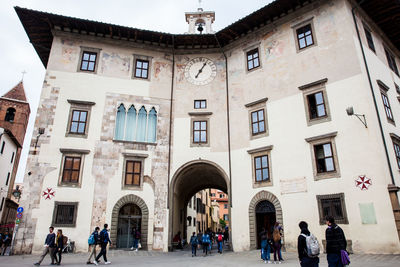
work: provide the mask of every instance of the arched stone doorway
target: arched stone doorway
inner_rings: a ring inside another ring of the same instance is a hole
[[[218,189],[229,195],[229,179],[224,170],[217,164],[213,162],[205,160],[195,160],[187,163],[180,167],[175,173],[171,181],[170,188],[169,206],[170,210],[169,245],[171,247],[173,236],[180,231],[182,233],[186,233],[186,209],[188,202],[194,194],[201,190],[211,188]],[[230,209],[229,209],[229,220],[231,224]],[[230,200],[228,205],[230,208]]]
[[[135,195],[131,194],[125,196],[118,200],[113,209],[112,214],[111,229],[110,234],[111,240],[116,241],[117,247],[121,243],[121,248],[125,247],[126,248],[129,242],[128,237],[124,237],[120,234],[128,234],[131,229],[130,223],[132,223],[132,228],[135,223],[140,223],[139,227],[141,231],[141,244],[143,249],[147,249],[148,222],[149,212],[147,206],[143,200],[139,197]],[[125,225],[125,228],[120,226]]]
[[[257,211],[260,213],[274,213],[275,217],[275,221],[282,223],[283,222],[282,209],[279,201],[276,196],[271,193],[267,191],[261,191],[256,194],[250,202],[249,209],[249,213],[250,245],[250,249],[257,249],[257,234],[258,236],[257,228],[258,230],[257,219],[259,224],[262,217],[257,216]],[[264,217],[265,223],[268,223],[268,218],[272,220],[271,217],[273,216]],[[272,203],[273,207],[270,205]]]

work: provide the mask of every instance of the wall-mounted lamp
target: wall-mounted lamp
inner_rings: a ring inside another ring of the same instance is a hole
[[[42,134],[44,134],[45,129],[43,128],[39,128],[37,138],[36,136],[35,148],[36,150],[39,138]]]
[[[12,193],[15,198],[18,199],[18,203],[19,202],[21,195],[21,191],[19,187],[19,185],[17,185],[16,188]]]
[[[356,116],[364,125],[366,129],[367,128],[367,124],[366,121],[365,116],[364,114],[360,115],[362,114],[355,114],[354,111],[353,107],[349,107],[346,109],[347,115],[352,116],[352,115]]]

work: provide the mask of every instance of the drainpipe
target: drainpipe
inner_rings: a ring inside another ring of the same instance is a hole
[[[225,69],[226,75],[226,97],[227,109],[226,113],[227,117],[227,129],[228,149],[228,153],[229,183],[229,197],[230,207],[232,208],[232,188],[231,167],[231,149],[230,128],[230,118],[229,97],[229,88],[228,67],[228,60],[226,55],[218,39],[216,34],[214,34],[214,36],[217,42],[221,52],[224,57],[226,65],[226,71]],[[229,217],[230,221],[231,223],[231,217],[230,219]]]
[[[172,57],[173,55],[172,62],[172,71],[171,84],[170,105],[170,114],[169,129],[169,133],[168,154],[168,179],[167,184],[168,188],[167,191],[167,207],[169,210],[170,192],[170,181],[171,161],[171,154],[172,126],[172,121],[173,101],[174,81],[175,60],[175,54],[174,35],[172,35]]]
[[[168,153],[168,171],[167,192],[167,209],[170,209],[170,183],[171,161],[171,150],[172,130],[172,126],[173,98],[174,87],[175,59],[175,50],[174,35],[172,35],[172,70],[171,84],[170,105],[170,111],[169,132]],[[167,219],[171,221],[171,226],[170,224],[169,229],[171,229],[171,242],[173,239],[173,221],[174,213],[173,215],[174,210],[172,210],[172,220],[171,218]],[[168,248],[170,244],[168,240]]]
[[[355,13],[355,11],[356,7],[352,7],[352,14],[357,34],[358,39],[360,44],[361,52],[362,50],[363,59],[366,70],[369,83],[372,96],[376,113],[378,120],[381,136],[384,146],[386,157],[387,163],[389,168],[389,172],[391,177],[392,185],[395,186],[395,182],[389,157],[388,150],[385,138],[383,129],[380,115],[378,109],[376,98],[375,96],[371,78],[367,61],[363,47],[362,42],[360,35],[356,18]],[[365,1],[362,1],[358,4],[360,5]]]

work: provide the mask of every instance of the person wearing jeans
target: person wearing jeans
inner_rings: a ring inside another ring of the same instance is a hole
[[[104,228],[100,233],[100,240],[101,250],[100,252],[93,263],[96,265],[98,265],[98,261],[102,255],[105,263],[106,264],[110,264],[112,263],[107,260],[106,252],[107,254],[107,246],[109,243],[111,247],[112,243],[109,237],[108,230],[107,231],[108,225],[109,224],[104,224]]]
[[[94,238],[94,244],[91,244],[90,247],[90,253],[89,257],[87,261],[87,264],[91,264],[91,261],[92,255],[95,259],[96,257],[96,247],[99,243],[99,232],[100,228],[98,227],[97,226],[92,234]]]
[[[326,216],[326,223],[328,227],[325,234],[326,238],[326,249],[328,265],[330,267],[343,267],[341,260],[341,250],[346,250],[347,246],[347,242],[343,230],[335,223],[335,219],[331,216]]]
[[[39,266],[42,262],[46,255],[49,253],[51,258],[51,264],[54,265],[54,260],[55,240],[56,236],[54,232],[54,227],[50,226],[52,227],[49,227],[49,233],[46,238],[44,246],[44,249],[39,261],[34,264],[34,265]]]

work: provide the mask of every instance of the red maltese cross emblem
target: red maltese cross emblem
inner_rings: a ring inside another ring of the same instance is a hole
[[[367,177],[364,175],[360,175],[355,181],[356,186],[360,188],[362,190],[368,190],[369,186],[373,185],[371,179]]]
[[[43,194],[42,196],[45,200],[49,199],[49,200],[55,196],[55,191],[51,188],[47,188],[44,192],[43,190]]]

